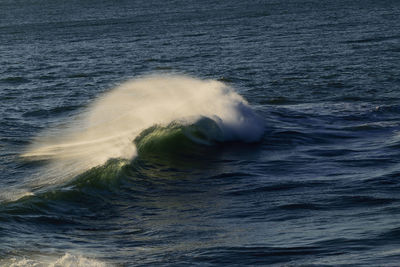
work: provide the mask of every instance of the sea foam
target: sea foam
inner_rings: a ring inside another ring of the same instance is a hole
[[[85,257],[80,255],[76,255],[69,253],[65,253],[64,255],[58,258],[58,257],[33,256],[30,258],[23,257],[19,258],[14,257],[9,259],[1,260],[0,261],[1,266],[17,267],[34,267],[32,266],[39,267],[99,267],[114,266],[109,263],[106,263],[98,260]]]

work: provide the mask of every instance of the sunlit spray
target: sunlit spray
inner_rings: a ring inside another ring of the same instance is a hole
[[[138,154],[133,140],[144,130],[155,125],[166,125],[174,121],[184,124],[191,124],[202,118],[207,117],[216,122],[222,134],[219,141],[235,141],[253,142],[260,139],[264,130],[263,122],[255,113],[245,100],[229,86],[221,82],[213,80],[202,80],[186,76],[176,75],[154,75],[132,80],[124,83],[102,96],[89,106],[87,110],[68,123],[66,127],[42,133],[25,152],[22,156],[28,159],[49,161],[45,174],[41,176],[40,181],[36,181],[38,185],[58,183],[96,166],[101,165],[111,158],[133,159]]]

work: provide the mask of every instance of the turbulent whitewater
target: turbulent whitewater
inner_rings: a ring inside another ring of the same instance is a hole
[[[45,175],[41,175],[40,182],[36,181],[38,186],[44,183],[54,183],[83,172],[93,167],[104,164],[108,160],[112,158],[133,159],[138,153],[134,140],[145,130],[154,127],[188,126],[195,125],[197,135],[190,134],[191,131],[185,131],[186,136],[194,142],[208,145],[216,142],[235,141],[252,142],[257,141],[261,138],[264,128],[263,122],[255,113],[246,101],[231,87],[221,82],[213,80],[202,80],[186,76],[170,75],[154,75],[132,80],[122,84],[104,95],[88,107],[87,111],[62,126],[53,128],[39,136],[22,156],[30,160],[42,160],[49,161]],[[152,131],[153,136],[161,133]]]

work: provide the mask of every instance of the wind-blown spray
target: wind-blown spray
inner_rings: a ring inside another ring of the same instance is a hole
[[[47,168],[48,175],[45,183],[55,183],[83,172],[93,167],[103,164],[110,158],[117,158],[132,159],[138,154],[133,140],[144,130],[155,125],[165,125],[177,121],[184,125],[194,123],[200,119],[205,117],[214,121],[219,129],[219,134],[215,141],[236,141],[252,142],[260,139],[264,130],[262,121],[254,112],[245,100],[230,87],[221,82],[213,80],[201,80],[185,76],[171,75],[158,76],[154,75],[126,82],[102,96],[89,107],[86,112],[73,121],[61,132],[54,138],[54,130],[51,135],[45,133],[36,139],[33,145],[24,153],[23,157],[31,159],[50,160],[50,164]]]

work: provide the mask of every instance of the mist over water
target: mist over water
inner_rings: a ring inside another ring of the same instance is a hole
[[[395,0],[375,1],[371,0],[167,1],[119,1],[1,0],[0,9],[0,266],[252,266],[257,265],[280,266],[397,266],[399,261],[400,177],[400,81],[399,32],[400,2]]]

